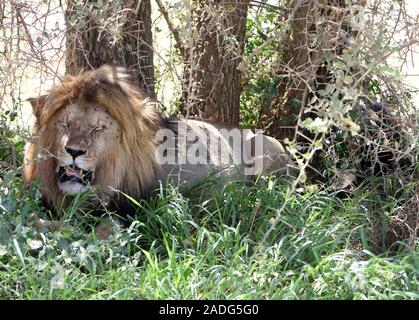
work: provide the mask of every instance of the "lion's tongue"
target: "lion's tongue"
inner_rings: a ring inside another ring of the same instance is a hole
[[[65,171],[66,176],[71,177],[80,177],[84,174],[83,173],[82,169],[77,168],[73,169],[71,168],[66,168]]]

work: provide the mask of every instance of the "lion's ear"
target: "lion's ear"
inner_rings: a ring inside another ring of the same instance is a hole
[[[25,101],[29,101],[31,104],[33,111],[33,113],[38,120],[39,120],[40,117],[43,109],[45,105],[48,95],[43,95],[36,98],[29,98]]]

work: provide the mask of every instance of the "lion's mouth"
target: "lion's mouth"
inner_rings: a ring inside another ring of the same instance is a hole
[[[69,166],[61,167],[60,166],[57,174],[59,182],[62,183],[69,181],[79,183],[85,186],[90,184],[93,178],[93,171],[87,171],[82,169],[75,165],[71,165]]]

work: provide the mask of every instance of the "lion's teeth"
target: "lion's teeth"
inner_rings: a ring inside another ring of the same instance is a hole
[[[77,177],[82,178],[84,175],[84,170],[74,165],[70,165],[72,166],[65,167],[64,170],[65,175],[69,177]]]
[[[78,173],[72,169],[70,168],[66,168],[65,170],[65,174],[68,176],[73,176],[78,175]]]

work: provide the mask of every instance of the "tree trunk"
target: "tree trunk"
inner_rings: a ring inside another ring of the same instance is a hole
[[[298,119],[305,116],[303,110],[314,93],[323,88],[327,82],[334,81],[328,77],[328,62],[325,58],[326,51],[334,59],[346,47],[341,42],[342,32],[350,32],[344,22],[346,13],[345,8],[346,2],[342,0],[326,0],[321,2],[310,0],[291,0],[290,5],[290,12],[296,5],[300,4],[290,22],[290,32],[280,45],[279,50],[283,53],[283,57],[276,72],[281,78],[277,91],[268,108],[261,110],[257,126],[266,130],[264,132],[281,140],[287,138],[291,140],[295,139]]]
[[[66,35],[66,73],[75,74],[82,70],[97,68],[104,64],[108,64],[125,67],[130,70],[134,81],[148,95],[155,99],[151,20],[151,9],[150,0],[125,0],[119,5],[114,2],[89,1],[80,3],[74,0],[68,0],[65,16],[68,27]]]
[[[222,1],[218,0],[192,0],[190,41],[186,46],[184,59],[185,65],[183,80],[183,99],[182,112],[187,116],[196,116],[202,119],[234,126],[239,125],[239,107],[241,88],[241,71],[237,69],[243,53],[247,11],[249,0]]]

